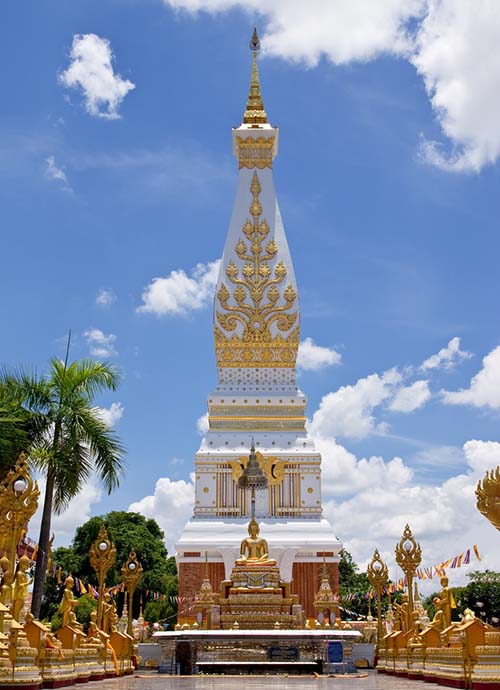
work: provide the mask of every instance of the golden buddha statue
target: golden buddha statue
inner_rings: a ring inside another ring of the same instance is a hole
[[[102,629],[105,633],[110,634],[111,632],[111,614],[112,606],[110,593],[106,592],[104,598],[102,609]]]
[[[12,603],[11,612],[14,619],[19,622],[22,610],[25,602],[28,596],[28,587],[31,583],[31,582],[26,572],[30,565],[30,560],[27,555],[23,555],[20,559],[18,565],[18,569],[14,579],[12,590]]]
[[[68,615],[73,611],[77,604],[77,600],[75,598],[73,594],[74,580],[70,574],[65,581],[65,587],[62,600],[60,606],[60,611],[62,615],[62,627],[69,625],[70,616]]]
[[[68,615],[68,626],[83,633],[83,625],[77,620],[76,615],[74,611],[70,611]]]
[[[97,612],[95,611],[91,611],[87,634],[88,637],[91,638],[93,637],[100,638],[103,631],[100,630],[97,625]]]
[[[443,575],[440,579],[440,583],[442,588],[439,595],[439,608],[443,611],[445,623],[446,623],[445,627],[449,627],[452,622],[452,610],[456,608],[456,605],[452,590],[448,585],[449,580],[448,577]]]
[[[447,626],[446,621],[445,614],[442,608],[441,601],[439,597],[433,597],[433,603],[435,608],[435,612],[434,616],[429,625],[432,628],[438,632],[442,632]]]
[[[4,573],[0,590],[0,602],[9,608],[10,608],[12,602],[13,590],[13,574],[8,570],[4,572]]]
[[[401,604],[395,602],[394,607],[396,611],[396,620],[398,624],[398,629],[404,633],[409,632],[410,628],[410,620],[411,614],[409,610],[409,604],[407,592],[402,594]]]
[[[259,536],[260,529],[258,524],[253,517],[248,526],[249,537],[245,538],[241,543],[240,552],[240,556],[235,563],[239,565],[254,564],[275,566],[277,561],[269,558],[267,541]]]

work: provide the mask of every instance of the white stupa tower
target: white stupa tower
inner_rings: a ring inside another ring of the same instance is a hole
[[[330,524],[322,515],[321,484],[321,457],[306,429],[306,398],[296,385],[296,364],[300,331],[298,290],[275,190],[272,166],[278,151],[278,129],[269,124],[262,100],[257,62],[258,38],[255,30],[251,42],[253,57],[250,90],[242,124],[233,130],[233,151],[238,163],[238,187],[220,268],[214,303],[214,334],[219,383],[208,401],[209,428],[195,457],[196,496],[193,517],[188,522],[176,547],[179,572],[179,596],[189,602],[202,583],[206,554],[213,590],[219,591],[221,581],[229,577],[249,520],[250,498],[248,490],[238,488],[238,480],[244,470],[253,442],[261,466],[268,479],[268,488],[256,494],[256,516],[273,558],[277,560],[282,579],[288,582],[308,615],[313,616],[313,598],[320,585],[322,564],[325,557],[334,591],[338,586],[338,554],[341,547]]]

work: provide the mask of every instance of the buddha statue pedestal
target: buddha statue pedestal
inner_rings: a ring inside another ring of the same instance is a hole
[[[65,685],[73,685],[76,679],[76,674],[74,670],[73,655],[64,655],[61,642],[52,635],[49,628],[35,619],[28,613],[24,629],[29,642],[30,646],[38,650],[38,656],[36,662],[41,671],[43,686],[45,688],[55,688]]]
[[[275,560],[269,558],[267,541],[259,535],[259,525],[253,517],[248,526],[249,536],[241,542],[240,555],[233,568],[230,581],[222,581],[221,592],[218,598],[220,613],[219,621],[221,629],[230,629],[236,627],[243,629],[271,629],[275,628],[290,629],[302,618],[301,612],[297,611],[298,602],[297,595],[290,595],[290,585],[281,581],[280,572]]]
[[[38,650],[31,646],[22,625],[13,619],[6,606],[0,603],[0,630],[3,636],[1,642],[2,646],[7,648],[7,659],[5,657],[5,648],[0,651],[0,689],[7,690],[15,688],[22,690],[36,690],[41,686],[42,680],[39,668],[36,663]],[[6,660],[8,659],[8,675],[4,675]]]
[[[118,663],[118,671],[120,675],[132,674],[134,670],[132,661],[132,657],[134,654],[134,638],[126,633],[119,632],[116,628],[112,630],[110,637],[110,643],[115,652]]]
[[[273,629],[278,624],[280,628],[289,629],[293,627],[294,619],[292,615],[292,606],[297,605],[297,597],[289,593],[289,584],[281,581],[279,569],[276,565],[269,565],[255,562],[236,563],[231,574],[231,580],[222,582],[222,591],[219,598],[220,612],[220,628],[225,629],[233,628],[236,624],[242,629]]]

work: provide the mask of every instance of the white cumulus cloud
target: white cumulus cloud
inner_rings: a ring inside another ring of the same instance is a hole
[[[408,386],[403,387],[398,390],[395,395],[389,406],[389,410],[406,413],[412,412],[421,407],[430,399],[431,395],[429,388],[428,381],[423,380],[419,380]]]
[[[142,293],[143,304],[137,308],[137,312],[152,313],[158,316],[186,315],[189,311],[202,309],[212,301],[215,287],[218,276],[220,260],[204,264],[199,262],[189,275],[182,269],[172,271],[167,277],[155,277]]]
[[[354,439],[363,438],[376,431],[382,432],[386,429],[383,424],[377,423],[373,413],[377,406],[392,397],[395,388],[402,380],[401,374],[394,368],[380,375],[373,374],[359,380],[353,385],[342,386],[337,391],[329,393],[322,398],[318,410],[314,413],[310,428],[312,434],[324,437],[342,437]]]
[[[297,362],[297,368],[307,371],[316,371],[332,365],[340,364],[341,360],[341,355],[332,348],[316,345],[309,336],[300,342],[298,353]]]
[[[197,421],[196,426],[197,430],[200,435],[204,435],[209,429],[208,413],[205,413],[205,414],[199,417]]]
[[[96,357],[109,357],[116,356],[117,352],[115,348],[116,335],[112,334],[104,334],[102,330],[95,328],[91,328],[84,332],[83,334],[89,346],[90,354]]]
[[[111,404],[110,408],[97,408],[98,413],[100,418],[110,427],[114,427],[117,422],[122,418],[124,412],[124,408],[122,402],[116,402]]]
[[[322,455],[322,485],[326,496],[349,496],[376,485],[385,486],[390,483],[395,490],[408,484],[413,476],[413,471],[405,464],[401,458],[396,457],[389,461],[385,461],[382,457],[376,456],[359,459],[334,439],[317,437],[315,441],[315,445]]]
[[[108,307],[115,303],[117,299],[117,296],[111,288],[101,288],[98,292],[95,299],[96,304],[101,307]]]
[[[456,391],[442,391],[442,395],[444,402],[448,404],[467,405],[471,405],[477,407],[488,407],[494,409],[500,409],[500,346],[496,346],[489,354],[484,357],[482,369],[471,379],[469,388]]]
[[[414,483],[411,471],[398,457],[386,463],[382,459],[358,460],[343,448],[324,447],[323,473],[326,477],[325,488],[325,512],[334,525],[335,530],[355,559],[363,567],[371,557],[375,546],[379,548],[382,556],[389,564],[391,577],[398,577],[394,559],[394,546],[400,538],[405,524],[409,523],[417,540],[421,543],[423,550],[423,566],[430,566],[456,555],[474,544],[478,545],[483,557],[480,567],[498,569],[500,565],[498,550],[490,548],[496,537],[496,531],[476,509],[475,487],[486,471],[500,463],[500,443],[471,440],[464,444],[462,451],[467,470],[436,485],[419,485]],[[471,564],[458,570],[448,570],[453,585],[465,584],[465,572],[479,568],[473,553]],[[431,592],[435,585],[431,582],[425,585]],[[368,482],[364,479],[363,474],[368,474]]]
[[[470,352],[464,351],[460,349],[460,337],[453,337],[448,343],[446,347],[441,349],[438,353],[432,355],[424,361],[420,367],[420,370],[425,371],[441,368],[446,369],[452,369],[459,361],[468,359],[473,356]]]
[[[192,516],[195,502],[194,475],[191,476],[189,481],[182,480],[174,481],[168,477],[164,477],[157,480],[153,494],[145,497],[138,501],[131,504],[128,509],[131,512],[138,512],[148,518],[154,518],[165,533],[165,539],[169,553],[173,553],[173,547],[182,532],[185,522]]]
[[[500,58],[498,50],[500,39],[500,3],[487,0],[429,0],[427,14],[421,24],[416,37],[416,49],[411,60],[423,78],[431,103],[444,134],[452,147],[425,140],[421,151],[426,160],[432,164],[449,171],[479,171],[483,166],[495,162],[500,155]]]
[[[216,13],[238,9],[261,16],[263,53],[314,67],[324,58],[336,65],[373,60],[385,54],[409,60],[422,78],[436,118],[443,134],[443,142],[430,141],[424,137],[420,152],[422,159],[445,170],[454,171],[477,171],[500,158],[500,58],[498,47],[500,40],[500,4],[493,0],[335,0],[228,0],[163,0],[168,6],[194,13],[201,11]]]
[[[94,506],[101,500],[103,492],[96,479],[92,478],[82,486],[81,490],[70,502],[67,508],[59,515],[54,514],[52,518],[51,527],[51,531],[55,534],[55,538],[54,542],[55,546],[68,545],[74,537],[76,529],[89,519],[94,513]],[[28,536],[37,542],[40,528],[43,506],[43,500],[40,500],[37,511],[29,523]],[[38,479],[41,492],[42,497],[45,491],[45,479]]]
[[[266,53],[294,61],[302,61],[309,66],[316,66],[323,55],[335,64],[343,64],[353,61],[366,61],[385,53],[404,54],[410,49],[411,41],[407,28],[407,20],[421,15],[426,7],[424,0],[322,0],[310,0],[306,3],[301,0],[164,0],[169,6],[194,12],[205,11],[214,13],[239,8],[253,15],[256,11],[266,19],[265,29],[262,33],[263,48]]]
[[[81,88],[85,101],[85,108],[90,115],[108,119],[116,119],[120,117],[118,110],[127,93],[136,87],[131,81],[124,79],[113,70],[113,55],[109,40],[92,33],[74,35],[70,54],[71,62],[67,69],[59,75],[60,83],[69,88]]]

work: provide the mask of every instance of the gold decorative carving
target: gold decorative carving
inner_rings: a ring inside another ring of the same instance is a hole
[[[240,238],[234,249],[238,257],[244,263],[241,269],[231,260],[226,268],[226,276],[233,287],[231,291],[223,282],[217,293],[217,299],[224,312],[216,310],[216,324],[214,328],[217,363],[219,367],[295,367],[300,335],[296,305],[297,296],[294,287],[289,283],[282,293],[277,287],[283,284],[287,275],[287,269],[280,259],[272,269],[270,264],[277,255],[278,247],[275,241],[271,239],[262,247],[270,229],[266,220],[259,220],[263,210],[259,199],[261,188],[258,176],[255,171],[250,187],[253,199],[249,209],[253,220],[247,219],[242,229],[247,241]],[[221,329],[228,333],[236,331],[240,325],[241,335],[226,336]],[[281,298],[285,304],[279,304]],[[273,335],[273,328],[278,332]]]
[[[476,489],[477,507],[480,513],[489,520],[496,529],[500,530],[500,466],[495,469],[487,472],[484,478],[478,482]]]
[[[259,463],[271,486],[277,486],[283,481],[285,470],[286,461],[273,456],[264,457],[258,450],[256,454]],[[242,474],[248,462],[248,456],[242,456],[236,460],[229,461],[232,471],[232,480],[236,483]]]
[[[252,137],[254,136],[243,137],[237,136],[238,165],[239,169],[243,168],[247,168],[251,169],[256,168],[261,169],[268,168],[272,168],[274,143],[276,137]]]

